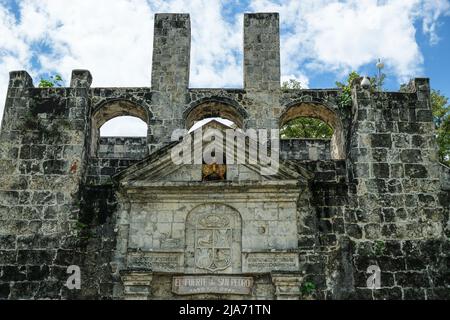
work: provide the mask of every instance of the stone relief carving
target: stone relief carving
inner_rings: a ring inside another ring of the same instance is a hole
[[[196,266],[201,269],[205,269],[213,272],[227,269],[231,264],[232,248],[231,237],[233,230],[229,218],[215,214],[200,217],[196,226],[195,255]]]
[[[239,213],[230,207],[220,204],[206,204],[195,209],[188,216],[186,224],[187,250],[185,262],[188,271],[196,273],[223,273],[240,272],[241,268],[241,219]]]

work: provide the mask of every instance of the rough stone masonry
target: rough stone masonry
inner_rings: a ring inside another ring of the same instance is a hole
[[[87,70],[74,70],[69,88],[36,88],[26,71],[11,72],[0,138],[0,299],[400,299],[450,299],[449,169],[438,162],[428,79],[413,79],[405,92],[381,92],[361,87],[359,79],[352,84],[352,107],[340,106],[340,89],[281,90],[280,85],[279,16],[275,13],[257,13],[244,16],[244,89],[189,89],[190,51],[190,20],[187,14],[156,14],[151,88],[91,88],[92,77]],[[176,144],[169,139],[175,129],[190,128],[195,121],[210,117],[231,119],[241,129],[277,129],[296,117],[315,117],[324,121],[334,129],[332,141],[297,139],[280,141],[281,166],[277,176],[263,177],[252,166],[227,164],[224,180],[204,180],[203,165],[173,165],[169,155]],[[125,115],[137,117],[148,124],[147,138],[100,137],[99,130],[106,121]],[[81,285],[80,290],[67,287],[68,266],[80,267]],[[370,265],[381,269],[380,287],[367,287]]]

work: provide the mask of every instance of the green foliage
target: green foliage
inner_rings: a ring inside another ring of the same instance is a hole
[[[75,227],[78,230],[83,230],[89,227],[88,226],[88,225],[85,224],[79,221],[77,221]]]
[[[437,133],[437,142],[439,149],[439,160],[446,165],[450,166],[450,111],[449,98],[444,96],[437,90],[432,90],[431,97],[432,109],[434,120],[435,125]]]
[[[316,289],[316,285],[314,283],[310,282],[306,282],[302,285],[301,289],[301,293],[304,295],[311,295]]]
[[[282,84],[282,90],[295,89],[302,89],[302,87],[301,82],[298,81],[294,79],[289,79],[291,80],[285,81]]]
[[[333,133],[333,129],[324,122],[318,119],[312,118],[300,117],[290,121],[282,127],[280,131],[282,139],[298,138],[319,139],[331,139]]]
[[[78,237],[81,242],[80,243],[81,245],[85,245],[87,241],[92,238],[93,235],[92,232],[87,224],[80,222],[82,221],[77,221],[75,225],[75,230],[77,231]]]
[[[399,92],[406,93],[410,92],[409,85],[405,83],[401,84],[400,87]]]
[[[336,86],[343,90],[341,94],[338,98],[339,106],[342,108],[350,108],[352,105],[352,98],[351,87],[354,80],[363,77],[355,71],[352,71],[348,76],[344,83],[337,81]],[[376,88],[381,91],[382,91],[386,79],[386,75],[382,73],[380,77],[370,77],[371,86],[372,90]]]
[[[346,81],[343,83],[338,81],[336,82],[336,86],[341,89],[342,89],[342,92],[338,98],[339,106],[342,108],[350,108],[352,105],[352,95],[351,88],[352,82],[356,79],[360,77],[360,75],[354,71],[352,71],[348,76]]]
[[[52,75],[49,79],[45,79],[41,78],[41,79],[38,86],[40,87],[38,88],[46,88],[61,87],[62,85],[63,80],[61,76],[57,74],[53,76]]]
[[[384,253],[385,249],[385,242],[383,241],[377,240],[379,241],[375,241],[374,247],[374,251],[377,256],[381,256]]]
[[[356,79],[361,77],[357,72],[353,71],[348,75],[348,76],[345,82],[346,83],[344,83],[337,81],[336,84],[337,87],[343,90],[344,93],[351,94],[351,88],[352,82]]]

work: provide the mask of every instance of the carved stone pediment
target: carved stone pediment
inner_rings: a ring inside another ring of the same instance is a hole
[[[182,142],[172,142],[141,161],[131,166],[113,177],[114,181],[123,186],[138,186],[140,187],[160,185],[172,182],[180,183],[185,182],[196,182],[201,183],[205,175],[205,172],[209,172],[204,164],[175,164],[172,156],[175,148],[181,149]],[[266,168],[258,163],[247,163],[235,163],[218,165],[218,175],[224,175],[216,181],[240,182],[238,184],[244,184],[248,181],[285,181],[289,180],[304,183],[313,176],[305,169],[295,165],[289,161],[283,161],[279,163],[274,173],[269,174],[265,174]],[[207,136],[204,141],[194,141],[191,148],[194,150],[205,148],[212,143]],[[245,157],[249,160],[249,152],[252,147],[248,138],[245,143]],[[195,136],[195,132],[189,134]]]

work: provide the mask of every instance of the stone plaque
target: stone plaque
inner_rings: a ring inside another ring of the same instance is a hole
[[[299,271],[299,259],[297,253],[277,252],[265,252],[263,253],[247,253],[243,254],[243,272],[259,272],[257,273],[276,271]]]
[[[253,277],[221,276],[181,276],[179,277],[173,277],[172,290],[175,294],[182,295],[205,294],[209,293],[222,294],[229,294],[250,295],[253,285]]]
[[[169,252],[138,252],[134,253],[128,253],[128,267],[137,268],[143,268],[151,270],[155,272],[182,272],[183,260],[183,253]]]

